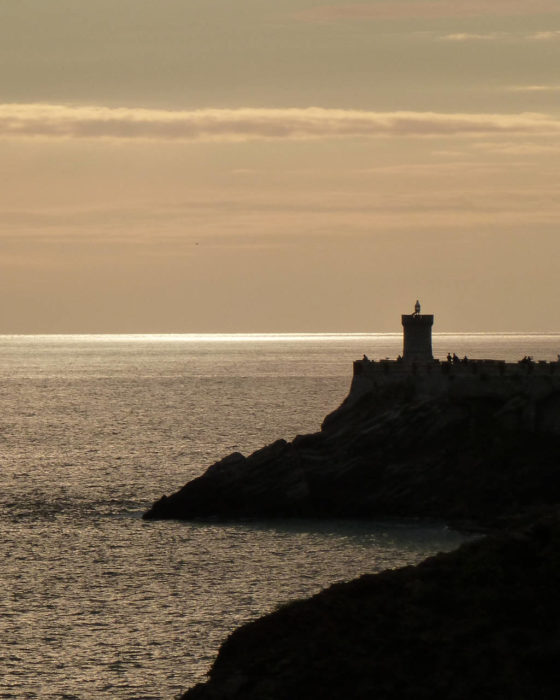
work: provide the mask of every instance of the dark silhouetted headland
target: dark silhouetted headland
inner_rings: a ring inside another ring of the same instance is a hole
[[[287,516],[410,517],[440,518],[464,526],[496,527],[509,518],[539,512],[560,501],[560,362],[534,362],[528,357],[514,364],[496,360],[471,360],[449,355],[446,361],[433,360],[431,342],[433,316],[420,314],[419,304],[414,314],[402,316],[404,334],[403,355],[395,360],[371,361],[365,357],[355,362],[350,393],[340,407],[326,418],[319,433],[299,436],[289,443],[282,439],[246,457],[239,453],[230,454],[177,492],[156,502],[143,517],[188,519],[215,516],[225,518]]]
[[[236,630],[223,644],[205,685],[200,683],[185,694],[182,700],[285,700],[293,698],[331,700],[370,700],[472,700],[476,699],[555,700],[560,696],[560,670],[558,664],[560,641],[560,521],[554,516],[516,533],[503,533],[464,545],[453,553],[436,555],[417,566],[362,577],[347,583],[337,584],[307,600],[295,602]]]
[[[356,360],[350,393],[341,406],[324,420],[320,433],[296,437],[290,444],[282,439],[246,457],[235,452],[175,493],[156,502],[145,518],[174,518],[271,516],[428,517],[444,519],[458,526],[494,530],[495,534],[415,566],[365,577],[331,587],[308,600],[293,603],[235,631],[223,645],[207,681],[184,694],[183,700],[284,700],[291,698],[406,700],[470,700],[474,698],[555,700],[560,694],[560,596],[560,362],[476,360],[449,355],[446,361],[433,360],[431,341],[432,315],[421,315],[418,301],[413,314],[403,316],[403,355],[392,361]]]

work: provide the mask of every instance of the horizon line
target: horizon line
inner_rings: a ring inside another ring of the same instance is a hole
[[[59,332],[37,333],[0,333],[0,339],[19,338],[76,338],[122,339],[139,340],[143,339],[156,340],[183,340],[187,341],[201,339],[215,340],[226,339],[241,341],[246,340],[302,339],[325,338],[353,338],[385,336],[402,337],[402,331],[335,331],[287,332],[148,332]],[[431,337],[460,336],[494,337],[501,336],[560,336],[560,330],[556,331],[447,331],[433,332]]]

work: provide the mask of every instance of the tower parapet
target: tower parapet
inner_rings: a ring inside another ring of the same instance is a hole
[[[433,361],[431,330],[433,325],[434,315],[421,314],[421,309],[419,301],[417,299],[414,313],[409,315],[402,315],[403,335],[403,360],[408,363],[415,362],[426,362]]]
[[[364,355],[363,360],[355,360],[351,389],[344,405],[350,406],[367,393],[389,391],[394,393],[397,387],[417,397],[432,397],[444,394],[458,398],[504,398],[523,396],[533,402],[547,399],[560,407],[560,354],[557,361],[533,361],[528,355],[516,363],[493,359],[471,359],[448,353],[446,362],[433,358],[431,332],[434,316],[421,313],[420,305],[417,300],[413,314],[402,315],[403,335],[403,355],[394,360],[387,359],[371,360]],[[555,409],[558,429],[560,435],[560,409]]]

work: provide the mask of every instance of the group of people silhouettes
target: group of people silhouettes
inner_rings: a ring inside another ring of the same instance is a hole
[[[462,358],[461,358],[454,353],[451,355],[449,352],[447,355],[447,360],[449,363],[453,363],[455,364],[460,363],[467,364],[469,360],[468,361],[468,357],[466,355]]]

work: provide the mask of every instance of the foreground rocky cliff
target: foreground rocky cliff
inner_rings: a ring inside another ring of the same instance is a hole
[[[223,645],[206,682],[185,693],[182,700],[284,700],[300,698],[402,700],[462,700],[507,698],[511,700],[556,700],[560,695],[560,525],[557,517],[550,517],[520,532],[493,536],[462,546],[459,550],[431,558],[417,566],[365,576],[349,583],[337,584],[306,601],[295,602],[234,632]]]
[[[529,397],[523,388],[482,392],[470,380],[466,390],[425,396],[411,379],[352,394],[340,408],[325,419],[320,433],[296,437],[290,444],[282,439],[246,457],[236,452],[217,463],[173,495],[158,500],[144,517],[188,519],[213,516],[226,518],[270,516],[435,517],[459,523],[496,526],[514,514],[536,512],[560,501],[560,393],[553,390]]]
[[[291,443],[281,440],[246,457],[236,452],[215,464],[176,493],[156,502],[144,518],[256,517],[263,516],[436,517],[461,525],[499,529],[503,532],[430,559],[420,565],[338,584],[306,601],[295,602],[234,632],[222,647],[207,682],[187,691],[182,700],[291,700],[296,698],[403,700],[459,700],[507,698],[511,700],[550,700],[560,697],[560,428],[560,373],[556,364],[512,366],[493,362],[459,364],[430,362],[422,369],[399,362],[373,363],[366,359],[356,362],[352,392],[340,408],[325,419],[320,432],[295,438]]]

